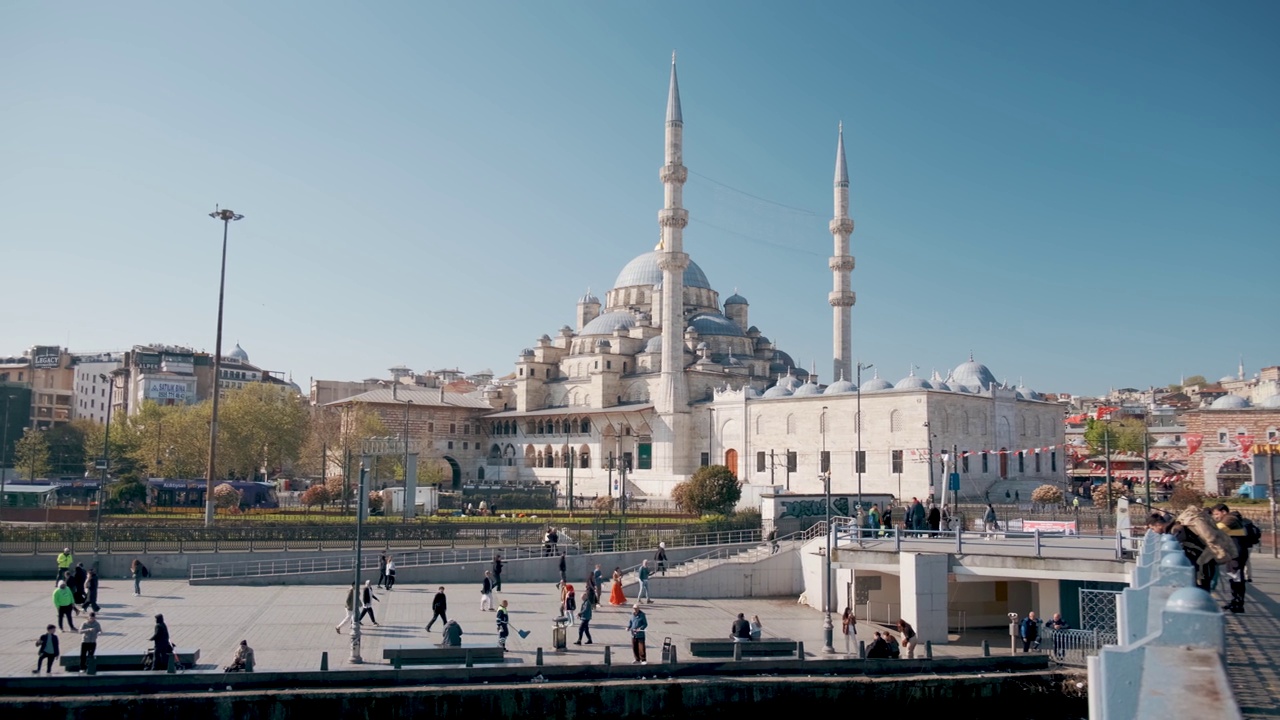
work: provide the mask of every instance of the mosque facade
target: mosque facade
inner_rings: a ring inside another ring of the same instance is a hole
[[[826,299],[833,313],[833,382],[822,386],[750,321],[750,304],[736,292],[723,300],[682,244],[689,213],[681,204],[687,170],[683,164],[683,115],[673,58],[666,117],[664,163],[659,173],[665,190],[658,246],[626,263],[603,299],[589,292],[577,299],[575,326],[544,335],[518,355],[513,385],[501,389],[506,410],[488,415],[487,479],[494,482],[551,483],[578,496],[669,497],[672,488],[704,464],[726,464],[744,483],[744,499],[773,492],[820,493],[829,477],[832,492],[943,498],[944,479],[956,472],[965,493],[1001,478],[1063,480],[1064,409],[1027,388],[998,383],[988,368],[970,358],[945,377],[926,379],[911,373],[894,384],[854,367],[851,328],[853,257],[850,253],[849,183],[842,130],[838,133],[831,232],[833,286]]]

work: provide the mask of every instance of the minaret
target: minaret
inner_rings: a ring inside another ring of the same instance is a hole
[[[684,475],[692,463],[687,445],[689,419],[688,394],[684,366],[683,274],[689,263],[689,256],[683,252],[682,232],[688,221],[687,211],[682,207],[682,191],[688,172],[682,161],[682,134],[683,124],[674,53],[673,52],[665,127],[665,163],[659,172],[664,188],[664,207],[658,215],[661,232],[661,240],[657,249],[659,267],[663,271],[661,305],[662,361],[659,385],[654,397],[659,427],[655,427],[654,470],[661,474]]]
[[[855,225],[849,215],[849,183],[841,123],[839,127],[834,183],[834,216],[829,225],[834,242],[834,253],[828,262],[833,274],[833,289],[829,296],[829,302],[833,309],[833,376],[852,377],[851,307],[856,303],[856,295],[851,289],[850,273],[855,267],[854,257],[849,254],[849,239]]]

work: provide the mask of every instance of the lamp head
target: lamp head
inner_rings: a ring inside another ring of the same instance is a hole
[[[229,209],[222,209],[215,206],[215,211],[209,214],[210,217],[224,222],[237,221],[243,219],[244,216]]]

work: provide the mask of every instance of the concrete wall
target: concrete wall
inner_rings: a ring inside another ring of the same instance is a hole
[[[752,562],[726,562],[688,576],[680,577],[669,577],[655,576],[650,580],[651,592],[655,598],[694,598],[795,597],[803,591],[803,579],[794,552],[784,552]]]

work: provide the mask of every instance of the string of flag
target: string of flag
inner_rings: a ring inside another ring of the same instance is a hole
[[[1016,455],[1021,454],[1028,455],[1052,452],[1065,447],[1060,444],[1018,449],[1010,449],[964,450],[958,452],[958,457],[962,458],[984,454],[991,455]],[[925,462],[929,456],[928,450],[913,449],[908,452],[911,459],[917,462]],[[946,457],[950,457],[951,453],[939,451],[932,454],[933,459],[941,461]]]

